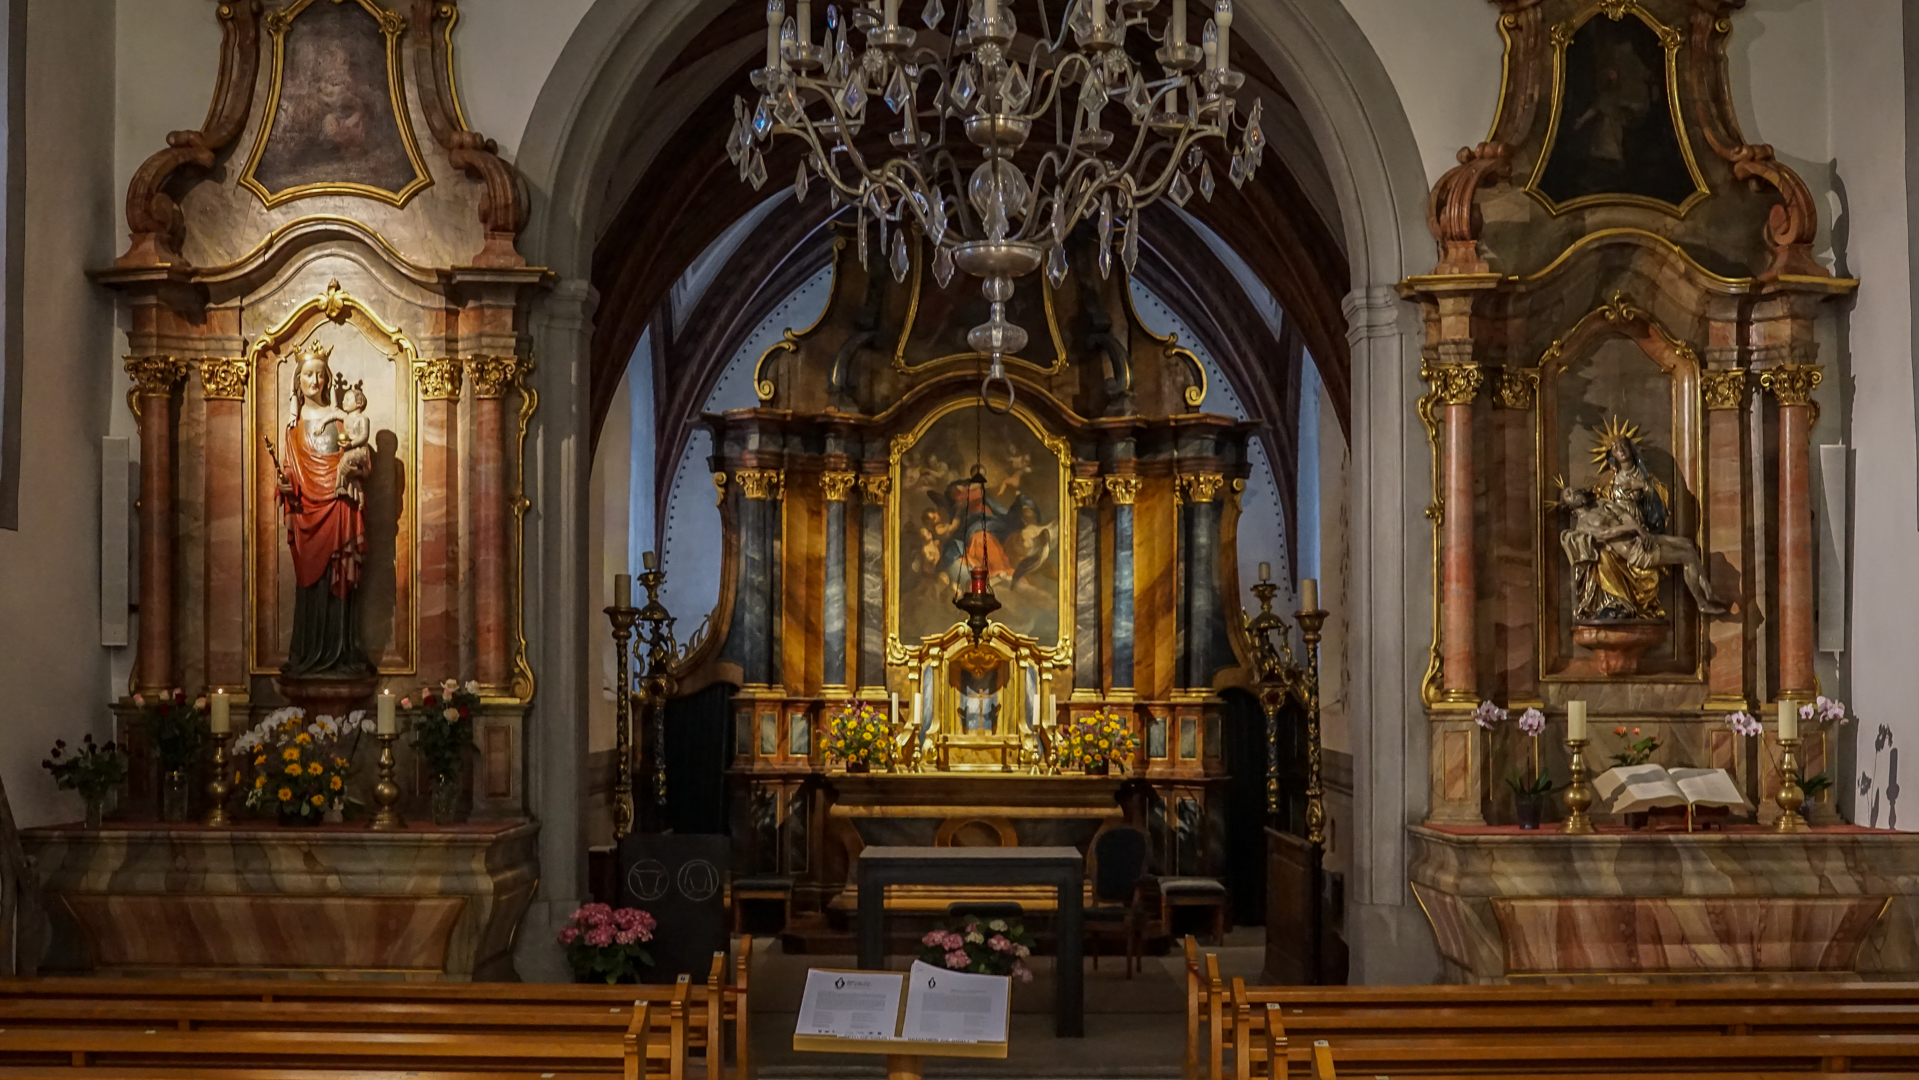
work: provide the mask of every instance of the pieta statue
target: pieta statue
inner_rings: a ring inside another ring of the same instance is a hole
[[[366,482],[371,469],[370,430],[363,387],[333,375],[328,348],[308,344],[294,355],[296,370],[282,455],[275,455],[279,474],[278,494],[286,522],[296,584],[291,643],[283,674],[294,676],[360,676],[372,671],[360,640],[358,596],[366,547],[364,512]]]
[[[1593,457],[1601,478],[1592,488],[1561,487],[1560,506],[1570,517],[1569,527],[1561,533],[1561,543],[1572,569],[1573,613],[1577,622],[1610,622],[1666,618],[1658,597],[1663,568],[1679,567],[1685,585],[1705,615],[1724,614],[1728,606],[1713,593],[1698,549],[1690,540],[1666,533],[1669,521],[1669,491],[1646,468],[1638,443],[1638,427],[1614,417],[1601,432]]]

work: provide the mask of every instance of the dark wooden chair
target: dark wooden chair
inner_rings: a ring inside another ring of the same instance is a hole
[[[1130,980],[1139,961],[1141,928],[1141,890],[1146,881],[1147,837],[1143,830],[1130,826],[1115,826],[1100,833],[1093,842],[1091,856],[1093,884],[1091,901],[1085,906],[1083,917],[1094,969],[1098,971],[1099,943],[1102,937],[1119,936],[1125,941],[1126,977]]]

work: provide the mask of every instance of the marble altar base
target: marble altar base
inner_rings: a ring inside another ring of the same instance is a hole
[[[1412,888],[1433,929],[1449,981],[1475,984],[1530,981],[1641,982],[1704,976],[1798,980],[1919,979],[1919,836],[1842,825],[1794,835],[1736,826],[1724,833],[1657,833],[1604,829],[1597,835],[1577,837],[1505,827],[1418,827],[1412,827]]]
[[[416,824],[402,831],[373,833],[361,823],[306,828],[119,825],[94,832],[73,826],[27,829],[21,834],[56,924],[49,970],[87,970],[116,975],[258,975],[450,981],[513,979],[511,940],[537,882],[537,823],[490,822],[447,827]]]

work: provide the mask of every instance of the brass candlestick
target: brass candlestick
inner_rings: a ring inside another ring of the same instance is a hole
[[[632,766],[631,681],[628,650],[634,624],[640,612],[630,604],[611,606],[604,609],[611,623],[616,655],[616,772],[612,803],[614,839],[621,839],[633,830],[634,806],[632,795]]]
[[[645,571],[637,577],[647,594],[647,604],[637,613],[637,619],[646,625],[634,647],[643,643],[647,646],[646,661],[641,680],[641,697],[646,716],[651,718],[653,730],[652,746],[654,801],[655,809],[651,816],[657,829],[664,829],[665,808],[668,804],[667,778],[664,745],[666,733],[665,704],[675,688],[672,672],[676,649],[672,630],[674,621],[669,612],[659,601],[658,594],[666,579],[655,552],[646,552],[644,558]]]
[[[1796,833],[1810,831],[1810,826],[1799,812],[1805,801],[1803,789],[1799,786],[1799,766],[1794,752],[1801,740],[1780,738],[1779,743],[1782,753],[1780,768],[1781,782],[1776,801],[1783,813],[1775,825],[1776,831],[1782,833]]]
[[[1321,632],[1329,614],[1326,610],[1295,612],[1307,654],[1305,680],[1308,733],[1308,771],[1306,819],[1308,841],[1317,847],[1323,845],[1325,837],[1325,812],[1322,781],[1322,759],[1318,673],[1319,647]]]
[[[1587,780],[1587,773],[1582,751],[1588,740],[1582,739],[1568,739],[1567,744],[1571,751],[1570,778],[1565,798],[1569,814],[1561,829],[1562,833],[1572,835],[1593,834],[1596,830],[1588,814],[1595,797],[1593,790]]]
[[[232,821],[226,811],[226,804],[232,789],[227,776],[227,766],[226,744],[231,737],[230,733],[215,733],[211,736],[213,741],[212,760],[212,778],[206,786],[210,807],[203,819],[203,824],[209,827],[223,828],[232,826]]]
[[[405,822],[395,808],[400,796],[400,790],[393,777],[395,762],[392,745],[398,734],[382,734],[377,736],[381,744],[381,752],[378,760],[380,773],[380,778],[373,791],[375,802],[379,808],[370,826],[373,831],[395,831],[405,828]]]

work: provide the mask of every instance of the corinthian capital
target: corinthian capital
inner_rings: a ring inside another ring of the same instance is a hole
[[[1484,381],[1482,367],[1473,363],[1436,363],[1422,362],[1419,376],[1431,385],[1434,398],[1444,405],[1471,405]]]
[[[1760,375],[1760,385],[1773,393],[1780,407],[1811,405],[1811,394],[1823,381],[1823,369],[1817,365],[1805,365],[1783,364],[1764,370]]]

